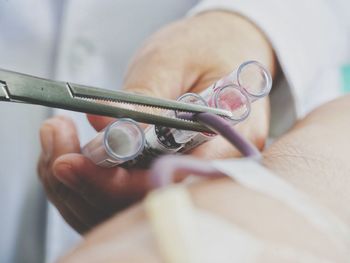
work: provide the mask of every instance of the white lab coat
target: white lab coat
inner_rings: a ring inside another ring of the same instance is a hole
[[[72,1],[14,0],[0,1],[0,67],[52,78],[98,86],[112,89],[121,87],[123,74],[131,55],[147,36],[163,25],[184,15],[198,2],[194,0],[149,0],[78,0]],[[192,10],[189,15],[212,9],[223,9],[238,12],[252,20],[264,31],[274,47],[285,77],[284,85],[274,89],[273,113],[278,113],[275,117],[278,132],[286,128],[297,116],[301,116],[315,105],[338,94],[337,88],[339,80],[337,70],[347,57],[346,48],[346,28],[340,19],[347,14],[341,12],[350,6],[346,0],[331,1],[313,0],[308,1],[296,0],[205,0]],[[1,103],[0,156],[0,207],[3,212],[0,218],[0,262],[51,262],[80,238],[66,225],[52,206],[48,206],[40,185],[36,178],[36,163],[39,152],[38,130],[41,122],[52,114],[62,113],[71,115],[77,123],[82,142],[86,142],[93,135],[93,131],[88,125],[83,114],[49,110],[42,107]],[[309,99],[316,94],[316,99]]]

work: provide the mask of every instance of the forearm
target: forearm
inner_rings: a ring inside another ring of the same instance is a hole
[[[300,121],[292,131],[272,145],[265,153],[265,165],[290,182],[298,188],[312,196],[319,202],[329,207],[334,212],[350,224],[350,210],[348,206],[350,199],[350,195],[348,190],[350,186],[350,180],[349,176],[350,168],[350,157],[349,153],[350,145],[349,135],[350,127],[350,96],[346,96],[329,103],[319,108],[308,115],[304,120]]]
[[[331,258],[336,263],[339,255],[325,236],[299,216],[282,204],[272,199],[248,190],[229,180],[223,179],[222,180],[210,181],[195,186],[190,189],[195,208],[194,212],[198,209],[210,214],[225,222],[229,222],[255,238],[262,241],[264,246],[272,245],[272,249],[276,249],[273,244],[283,247],[292,247],[297,253],[288,256],[276,255],[273,250],[267,250],[258,257],[260,262],[284,262],[292,256],[297,258],[301,256],[297,251],[303,251],[309,254],[317,255],[318,258]],[[163,262],[159,248],[147,214],[143,206],[139,205],[117,216],[88,235],[84,243],[80,245],[78,249],[62,261],[66,263],[81,262],[103,262],[107,261],[122,262]],[[228,249],[234,245],[221,243],[219,238],[216,244]],[[197,217],[199,225],[202,218]],[[172,225],[176,229],[181,226]],[[233,256],[235,251],[231,250]]]

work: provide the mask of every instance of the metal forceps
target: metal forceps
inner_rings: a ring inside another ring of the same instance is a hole
[[[230,117],[231,113],[228,111],[194,104],[190,104],[169,100],[150,97],[142,95],[118,91],[113,91],[65,82],[50,80],[11,71],[0,69],[0,101],[16,102],[40,105],[50,107],[117,118],[130,118],[138,122],[164,126],[180,129],[207,132],[211,132],[208,128],[197,122],[176,118],[148,113],[136,110],[127,109],[119,106],[101,102],[106,101],[113,102],[117,102],[182,112],[197,113],[209,112],[224,117]]]

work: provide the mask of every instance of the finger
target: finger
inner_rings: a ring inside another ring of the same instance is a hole
[[[124,82],[124,90],[135,92],[157,97],[174,99],[183,93],[187,92],[203,71],[203,63],[192,56],[194,46],[192,42],[187,40],[183,34],[189,28],[184,22],[175,23],[166,30],[162,30],[153,35],[149,40],[136,54],[130,64]]]
[[[58,181],[52,174],[52,164],[57,157],[66,152],[75,152],[79,151],[79,142],[77,136],[75,127],[72,121],[65,117],[60,116],[51,119],[45,122],[42,127],[40,132],[42,145],[45,153],[42,154],[39,163],[39,175],[44,185],[49,198],[59,210],[62,215],[68,222],[72,226],[79,232],[85,231],[90,228],[93,222],[86,224],[86,222],[95,218],[92,216],[86,216],[87,212],[92,210],[77,194],[72,192],[68,187]],[[71,205],[79,209],[71,209]],[[73,205],[78,203],[80,205]]]
[[[74,214],[72,210],[67,208],[65,205],[61,204],[54,204],[55,206],[58,210],[61,215],[68,224],[79,233],[82,234],[88,232],[91,228],[91,227],[87,225]]]
[[[59,193],[56,194],[56,200],[59,201],[55,204],[61,214],[69,224],[75,228],[79,233],[84,233],[92,228],[98,224],[110,215],[109,211],[105,206],[96,207],[91,205],[81,196],[79,192],[74,191],[68,187],[63,185],[66,190],[63,194]]]
[[[87,225],[80,219],[77,216],[71,209],[67,207],[66,203],[62,201],[62,196],[66,197],[68,195],[66,194],[65,194],[58,196],[56,192],[51,189],[51,185],[49,185],[48,180],[44,179],[46,180],[41,179],[48,198],[55,206],[58,210],[62,216],[67,222],[73,228],[80,233],[83,233],[90,229],[88,225]],[[41,163],[46,162],[45,157],[43,154],[41,154],[38,166],[38,174],[43,178],[45,177],[41,176],[47,171],[43,171],[43,164]]]
[[[198,61],[198,57],[194,58],[191,56],[193,52],[189,52],[192,47],[187,50],[183,43],[179,43],[172,45],[167,45],[165,41],[161,46],[157,45],[162,38],[167,41],[168,37],[161,34],[157,38],[146,45],[142,50],[137,53],[130,66],[128,72],[124,81],[123,90],[155,97],[175,99],[186,92],[198,92],[202,90],[224,75],[229,73],[232,69],[215,62],[214,59],[210,60],[210,69],[207,65],[207,59],[203,60],[204,64]],[[101,117],[94,115],[88,115],[88,119],[92,126],[99,132],[115,119],[107,117]],[[156,109],[152,108],[145,108],[139,109],[138,106],[132,105],[133,108],[152,113],[156,113]]]
[[[99,132],[100,131],[110,124],[112,122],[116,121],[116,119],[114,118],[102,116],[87,114],[87,118],[90,123],[95,130]]]
[[[195,79],[195,74],[193,74],[193,70],[186,73],[184,68],[186,61],[178,56],[174,56],[172,52],[166,52],[160,49],[146,52],[141,50],[136,56],[129,69],[123,85],[123,90],[149,96],[164,98],[176,98],[190,88]],[[98,131],[102,130],[104,128],[115,119],[107,117],[102,117],[94,115],[88,115],[87,117],[92,126]],[[153,113],[157,110],[153,108],[144,108],[140,109],[135,105],[131,105],[132,108]],[[188,78],[192,78],[192,80],[188,82]],[[130,104],[125,107],[130,107]]]
[[[60,187],[58,183],[58,189],[56,189],[56,183],[54,179],[51,175],[51,166],[53,162],[58,156],[59,152],[55,147],[56,144],[55,141],[57,138],[57,133],[61,132],[68,135],[70,138],[72,133],[74,133],[75,129],[72,131],[70,125],[63,125],[67,120],[60,117],[56,117],[45,121],[40,130],[40,137],[42,148],[42,154],[40,159],[38,168],[39,172],[39,176],[44,185],[50,199],[54,199],[56,191],[64,190],[66,189],[59,189]],[[72,144],[65,141],[62,145],[58,145],[59,149],[66,146],[67,144],[70,148]],[[58,127],[61,127],[62,123],[62,131],[59,131]],[[67,151],[62,150],[63,153]],[[71,151],[71,149],[68,150]]]
[[[79,192],[87,202],[96,207],[103,205],[111,206],[117,209],[125,207],[132,202],[138,200],[150,189],[148,179],[148,174],[144,171],[132,170],[128,171],[122,168],[110,168],[108,169],[99,167],[83,156],[79,154],[68,154],[62,156],[55,161],[53,170],[56,177],[67,186],[75,191]]]
[[[44,155],[45,161],[41,163],[42,167],[41,179],[48,182],[51,186],[54,191],[60,191],[60,183],[52,176],[51,171],[52,165],[55,160],[60,156],[67,153],[80,152],[80,146],[75,126],[71,119],[66,117],[60,116],[59,117],[55,117],[45,121],[40,131],[40,137]]]
[[[128,69],[124,84],[124,89],[130,91],[141,93],[157,97],[174,99],[187,92],[199,92],[220,78],[231,72],[242,60],[237,58],[236,53],[232,51],[232,46],[225,43],[224,52],[214,47],[220,43],[210,40],[204,45],[198,45],[199,41],[205,40],[201,36],[207,36],[207,34],[197,34],[196,29],[199,24],[193,27],[181,22],[175,24],[167,29],[159,32],[154,35],[135,56]]]

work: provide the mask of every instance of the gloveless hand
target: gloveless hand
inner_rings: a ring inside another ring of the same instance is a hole
[[[158,97],[175,99],[180,95],[187,92],[198,92],[207,87],[216,80],[227,74],[243,62],[247,60],[257,60],[266,65],[273,73],[274,65],[274,57],[272,49],[262,33],[255,26],[245,19],[233,13],[219,12],[207,12],[191,18],[186,18],[165,27],[150,37],[137,53],[130,64],[124,83],[124,90],[132,91]],[[128,206],[141,198],[148,191],[147,171],[137,170],[127,170],[120,168],[104,169],[97,166],[80,154],[79,140],[73,123],[66,118],[56,117],[44,122],[41,131],[41,138],[43,150],[38,166],[40,177],[50,199],[56,206],[68,223],[80,232],[85,232],[112,214]],[[263,100],[254,104],[250,118],[236,128],[259,147],[263,147],[268,131],[269,113],[268,100]],[[231,147],[222,137],[218,137],[195,149],[191,154],[200,157],[210,159],[237,156],[238,152]],[[98,130],[104,128],[113,119],[94,116],[88,116],[90,123]]]

